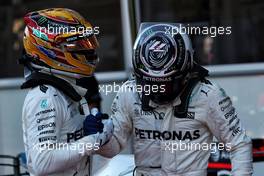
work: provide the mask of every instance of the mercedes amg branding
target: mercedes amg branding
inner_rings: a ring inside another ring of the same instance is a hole
[[[165,131],[161,132],[156,130],[146,130],[135,128],[135,136],[140,139],[147,139],[164,140],[194,140],[199,138],[200,136],[200,130],[188,131]]]

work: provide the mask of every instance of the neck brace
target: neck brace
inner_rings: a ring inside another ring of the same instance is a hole
[[[192,93],[194,88],[200,81],[208,84],[212,84],[207,80],[206,81],[206,76],[208,76],[208,70],[199,65],[195,64],[195,65],[191,72],[190,77],[186,86],[183,91],[180,95],[181,102],[179,105],[175,106],[174,107],[174,116],[178,117],[179,118],[186,118],[189,104],[190,97]]]
[[[172,104],[174,108],[174,116],[178,117],[179,118],[186,118],[187,114],[190,97],[192,92],[194,88],[200,81],[203,82],[210,84],[211,84],[207,79],[206,81],[206,76],[208,76],[208,70],[197,64],[195,64],[193,68],[190,72],[187,84],[186,85],[183,89],[183,91],[176,97],[172,103]],[[158,107],[159,106],[163,106],[152,102],[151,99],[147,96],[143,97],[145,96],[141,95],[142,106],[142,110],[145,111],[150,111]],[[164,104],[167,105],[169,104]]]
[[[86,95],[87,91],[88,90],[82,87],[77,85],[76,80],[76,79],[68,77],[61,75],[56,75],[56,77],[57,77],[64,80],[70,84],[81,97],[84,97]]]
[[[72,79],[59,76],[56,75],[56,76],[48,74],[37,72],[32,72],[26,79],[26,81],[21,85],[21,89],[32,88],[41,85],[45,84],[50,85],[58,89],[68,96],[73,100],[77,102],[81,100],[84,95],[86,94],[87,90],[74,84],[74,80]]]

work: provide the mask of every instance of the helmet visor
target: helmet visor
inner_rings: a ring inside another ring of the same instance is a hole
[[[91,49],[89,50],[82,50],[69,52],[73,55],[73,57],[76,59],[82,62],[83,63],[95,66],[99,61],[99,58],[95,50]]]
[[[98,44],[97,40],[94,35],[87,37],[83,37],[79,39],[72,41],[66,41],[61,43],[63,50],[67,52],[74,52],[78,51],[89,50],[98,48]]]
[[[60,44],[63,52],[67,52],[72,54],[73,58],[80,61],[82,63],[88,64],[90,65],[94,65],[94,66],[98,63],[99,59],[95,49],[99,47],[98,42],[95,36],[93,35],[88,36],[84,37],[79,35],[80,36],[73,36],[66,38],[62,39],[65,41],[60,41]]]

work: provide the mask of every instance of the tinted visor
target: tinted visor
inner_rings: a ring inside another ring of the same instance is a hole
[[[98,56],[96,52],[96,48],[98,48],[98,42],[95,36],[93,35],[88,36],[84,37],[80,35],[76,35],[74,36],[69,37],[61,39],[60,40],[60,45],[63,51],[63,52],[67,52],[71,53],[74,58],[84,63],[92,65],[96,65],[97,64],[99,60]]]
[[[90,50],[86,50],[72,51],[70,52],[73,56],[76,60],[77,59],[82,62],[87,64],[94,65],[94,66],[99,62],[99,58],[95,50],[91,49]]]
[[[61,45],[64,51],[71,52],[81,51],[86,50],[94,50],[99,47],[97,40],[93,34],[92,36],[86,37],[76,37],[79,38],[73,41],[66,41],[61,43]],[[67,38],[66,40],[68,40]]]

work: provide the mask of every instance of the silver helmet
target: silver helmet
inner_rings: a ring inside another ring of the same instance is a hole
[[[154,85],[163,86],[163,92],[159,91],[160,92],[151,93],[149,96],[150,99],[157,103],[165,103],[170,101],[176,98],[180,93],[184,87],[187,81],[187,76],[189,72],[193,66],[193,50],[190,39],[187,34],[182,32],[183,25],[178,23],[142,23],[134,45],[133,52],[133,66],[136,79],[137,83],[143,86],[148,85]]]

